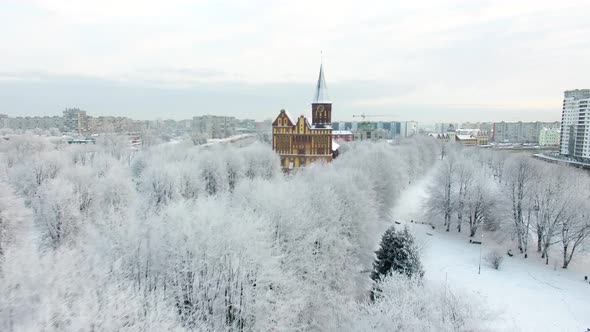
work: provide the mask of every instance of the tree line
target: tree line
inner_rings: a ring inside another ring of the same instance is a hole
[[[451,145],[445,148],[446,152],[429,190],[429,197],[425,204],[426,209],[431,217],[441,218],[446,231],[455,230],[461,233],[466,226],[470,237],[475,236],[481,226],[490,231],[502,232],[514,240],[517,251],[526,258],[532,247],[548,265],[550,255],[556,250],[561,251],[561,267],[567,268],[576,254],[582,249],[590,234],[590,183],[587,172],[576,169],[537,160],[526,154],[466,147]]]
[[[357,143],[342,145],[342,155],[330,165],[316,165],[287,175],[280,170],[278,159],[268,145],[256,144],[241,148],[156,145],[138,151],[130,150],[121,139],[105,136],[92,146],[62,146],[34,136],[14,136],[0,144],[0,330],[200,330],[204,331],[351,330],[385,329],[392,324],[378,325],[392,317],[393,311],[380,309],[397,300],[380,297],[373,303],[366,302],[374,283],[370,274],[381,230],[389,224],[388,215],[393,203],[409,184],[425,175],[436,161],[439,144],[427,138],[416,138],[393,145],[382,143]],[[436,305],[418,293],[417,285],[409,281],[403,295],[417,299],[395,312],[406,316],[421,312],[425,305],[434,305],[431,320],[396,322],[410,330],[430,323],[437,330],[454,330],[459,321],[448,321],[449,298],[443,297]],[[395,276],[383,278],[382,294],[399,291]]]

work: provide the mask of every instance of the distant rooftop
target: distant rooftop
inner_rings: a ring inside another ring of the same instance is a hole
[[[590,98],[590,89],[576,89],[574,90],[568,90],[564,92],[564,94],[565,98],[569,98],[580,99]]]

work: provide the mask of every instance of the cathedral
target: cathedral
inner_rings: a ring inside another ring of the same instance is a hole
[[[307,166],[314,162],[329,162],[337,156],[338,152],[338,144],[332,140],[331,114],[332,106],[327,93],[327,89],[323,69],[323,65],[321,65],[314,98],[312,104],[312,117],[311,124],[306,116],[302,115],[296,118],[292,116],[285,110],[281,110],[278,116],[272,124],[273,140],[273,149],[280,157],[282,167],[286,170],[290,170]]]

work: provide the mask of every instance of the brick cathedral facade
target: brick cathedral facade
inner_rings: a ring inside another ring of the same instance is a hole
[[[287,111],[281,110],[278,116],[272,124],[273,142],[273,149],[280,157],[283,169],[289,170],[307,166],[314,162],[329,162],[338,155],[338,144],[332,140],[332,129],[331,124],[332,104],[329,100],[327,93],[327,88],[323,71],[323,66],[320,66],[320,71],[314,99],[312,103],[312,116],[311,123],[303,114],[296,118],[291,116]]]

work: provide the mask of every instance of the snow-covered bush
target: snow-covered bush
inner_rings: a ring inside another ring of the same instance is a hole
[[[488,313],[479,308],[475,299],[471,299],[465,294],[454,294],[450,289],[436,285],[426,284],[419,278],[410,278],[398,274],[394,274],[386,277],[378,283],[374,301],[362,304],[355,308],[354,321],[347,331],[393,331],[416,332],[430,331],[434,332],[445,331],[481,331],[480,327],[485,323],[486,319],[492,319]]]
[[[485,259],[490,265],[492,267],[497,270],[499,270],[502,264],[504,259],[504,255],[499,251],[495,250],[486,255]]]

